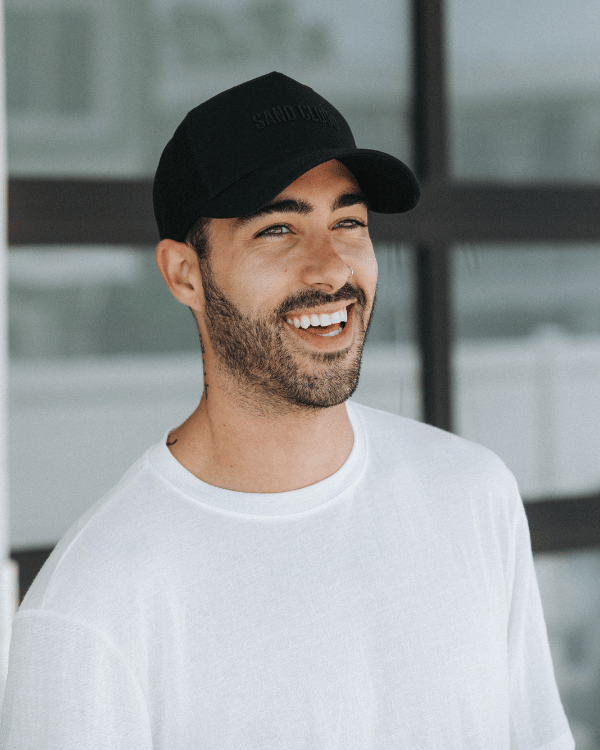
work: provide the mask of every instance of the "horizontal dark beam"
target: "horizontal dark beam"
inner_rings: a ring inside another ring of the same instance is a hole
[[[14,178],[9,180],[8,207],[8,233],[10,245],[48,244],[111,244],[156,245],[158,238],[152,207],[152,182],[146,179],[68,179]]]
[[[452,243],[514,241],[600,241],[600,186],[498,185],[483,183],[457,183],[424,186],[422,202],[413,212],[397,215],[372,214],[371,223],[373,239],[384,242],[404,242],[445,246]],[[158,239],[152,210],[151,179],[68,179],[14,178],[9,181],[9,241],[11,245],[44,244],[116,244],[155,245]]]
[[[535,553],[574,550],[600,546],[600,494],[585,497],[539,500],[524,503],[529,523],[533,550]]]
[[[410,242],[445,246],[449,244],[466,242],[573,241],[600,241],[600,185],[577,185],[565,186],[474,183],[424,185],[422,198],[418,207],[409,213],[397,215],[373,214],[370,224],[372,237],[383,242]]]

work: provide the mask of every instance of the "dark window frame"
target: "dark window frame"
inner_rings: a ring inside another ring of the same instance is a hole
[[[452,297],[450,263],[453,244],[477,241],[539,242],[544,241],[600,241],[600,186],[596,184],[512,184],[500,182],[456,181],[448,173],[447,145],[448,141],[444,31],[444,0],[412,0],[412,121],[413,163],[424,188],[420,206],[408,215],[373,215],[370,230],[375,241],[412,244],[416,248],[414,270],[417,336],[421,359],[421,379],[424,421],[445,429],[452,430]],[[10,246],[45,244],[118,244],[151,246],[158,242],[151,205],[151,179],[79,179],[19,177],[9,179],[8,236]],[[582,549],[600,545],[600,493],[583,497],[545,498],[526,503],[534,552]]]

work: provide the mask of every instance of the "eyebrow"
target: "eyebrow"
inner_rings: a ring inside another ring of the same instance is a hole
[[[257,211],[247,215],[237,218],[236,223],[237,226],[244,226],[250,223],[255,219],[275,213],[297,213],[307,215],[313,211],[313,206],[305,201],[293,199],[284,199],[286,200],[275,201],[266,205]]]
[[[236,226],[241,227],[250,223],[256,219],[276,213],[297,213],[303,215],[309,215],[315,208],[309,203],[303,200],[293,199],[284,199],[277,201],[271,202],[259,210],[236,219]],[[331,207],[332,211],[362,203],[365,207],[369,208],[368,200],[365,194],[360,191],[356,192],[344,193],[338,196],[334,201]]]
[[[359,204],[363,204],[368,210],[369,206],[369,203],[366,195],[361,190],[356,192],[348,193],[344,193],[337,197],[332,206],[332,211],[339,210],[337,209],[348,207]]]

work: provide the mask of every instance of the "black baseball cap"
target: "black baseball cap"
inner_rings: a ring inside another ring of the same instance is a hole
[[[155,176],[153,192],[154,210],[160,237],[182,241],[199,217],[230,218],[244,216],[262,208],[305,172],[329,160],[337,159],[350,170],[368,199],[371,210],[383,213],[398,213],[408,211],[417,205],[420,194],[419,185],[412,171],[399,159],[380,151],[357,148],[350,127],[339,111],[312,89],[279,72],[272,72],[224,91],[191,110],[178,127],[163,151]]]

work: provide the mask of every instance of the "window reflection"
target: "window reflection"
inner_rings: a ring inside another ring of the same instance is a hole
[[[565,3],[560,0],[530,1],[518,3],[494,3],[489,0],[449,0],[447,4],[451,130],[451,158],[454,176],[461,178],[489,178],[509,180],[598,180],[600,173],[600,86],[596,72],[600,65],[600,5],[586,0]]]
[[[600,693],[600,637],[598,627],[600,616],[600,550],[590,550],[568,553],[538,555],[535,561],[557,681],[562,700],[572,728],[578,750],[597,750],[600,746],[600,717],[598,713],[598,697]]]

